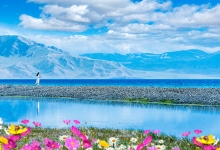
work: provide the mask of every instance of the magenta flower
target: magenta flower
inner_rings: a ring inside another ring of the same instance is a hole
[[[83,140],[87,140],[87,137],[83,134],[81,133],[77,135],[79,137]]]
[[[159,134],[160,132],[160,130],[153,130],[152,132],[155,134]]]
[[[149,144],[149,142],[150,144],[152,140],[152,136],[147,136],[149,137],[146,137],[144,141],[143,142],[143,143],[145,146]]]
[[[35,146],[31,146],[31,150],[41,150],[41,147],[36,145]]]
[[[174,147],[173,150],[180,150],[180,148],[178,147]]]
[[[54,149],[59,149],[60,145],[59,143],[52,140],[50,141],[46,144],[47,148]]]
[[[41,123],[33,121],[33,123],[35,126],[36,127],[40,127],[41,125]]]
[[[23,137],[28,135],[29,133],[30,135],[31,129],[30,127],[27,127],[27,130],[25,132],[21,133],[22,138]]]
[[[150,130],[146,130],[142,133],[145,134],[149,134],[150,132]]]
[[[10,139],[8,139],[8,144],[3,144],[3,150],[12,150],[17,147],[17,146],[16,142]]]
[[[38,141],[34,140],[30,145],[32,146],[30,147],[40,146],[40,143]]]
[[[195,133],[198,134],[202,133],[202,131],[197,129],[198,130],[194,130]]]
[[[74,126],[72,126],[71,129],[72,133],[76,134],[77,135],[78,135],[82,133],[78,130],[79,129]]]
[[[76,124],[80,124],[81,123],[77,120],[72,121]]]
[[[49,138],[45,138],[44,140],[44,144],[47,145],[51,140]]]
[[[21,136],[19,135],[12,135],[8,138],[11,140],[15,142],[20,140],[21,138]]]
[[[138,145],[136,149],[137,150],[141,150],[146,146],[144,145],[146,144],[142,143]]]
[[[80,147],[80,145],[79,141],[75,138],[70,137],[68,138],[67,138],[65,142],[65,146],[70,150],[74,149],[74,150]]]
[[[23,124],[28,124],[29,122],[30,121],[26,119],[21,121]]]
[[[212,145],[205,145],[201,148],[204,150],[216,150],[216,148]]]
[[[92,145],[91,141],[90,141],[86,139],[87,140],[83,140],[83,147],[86,149],[91,147]]]
[[[182,136],[187,136],[185,137],[189,136],[190,132],[189,130],[188,132],[186,132],[182,133]]]
[[[193,136],[192,141],[192,143],[198,146],[202,147],[203,145],[203,144],[197,141],[195,136],[194,138]]]
[[[69,124],[71,120],[63,120],[64,123],[68,125]]]
[[[21,150],[31,150],[31,146],[27,144],[25,144],[22,148]]]

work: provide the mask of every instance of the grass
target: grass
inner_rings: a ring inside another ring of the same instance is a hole
[[[78,127],[81,132],[89,137],[89,139],[96,139],[108,141],[109,137],[114,137],[119,139],[118,145],[122,144],[127,146],[132,145],[137,145],[143,141],[146,137],[147,135],[143,134],[143,130],[128,130],[110,129],[106,129],[90,127]],[[36,127],[38,128],[32,128],[32,130],[30,134],[19,141],[17,142],[17,146],[16,150],[21,149],[24,144],[30,143],[35,140],[37,140],[40,142],[42,147],[43,147],[43,139],[45,138],[49,138],[55,141],[59,141],[59,136],[66,135],[70,136],[74,136],[70,129],[60,129],[42,128]],[[186,138],[184,138],[180,139],[173,136],[168,136],[164,134],[155,134],[151,132],[147,136],[151,135],[153,137],[153,141],[151,142],[151,146],[153,142],[156,146],[157,145],[159,144],[158,140],[162,140],[164,141],[163,145],[165,145],[167,150],[171,150],[175,147],[179,147],[180,149],[181,150],[193,150],[200,149],[192,143],[190,139]],[[137,143],[133,143],[129,140],[133,137],[138,139]],[[102,150],[95,144],[93,144],[93,150]],[[4,132],[0,130],[0,135],[6,136]],[[61,149],[65,149],[67,148],[63,148]]]

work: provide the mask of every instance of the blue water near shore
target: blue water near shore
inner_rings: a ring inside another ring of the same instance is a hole
[[[24,119],[31,120],[29,125],[33,127],[32,121],[42,122],[42,127],[59,128],[69,128],[73,124],[73,120],[76,119],[81,122],[80,126],[88,127],[89,126],[103,128],[128,129],[143,130],[159,130],[168,135],[174,135],[181,138],[183,132],[191,132],[190,136],[196,136],[193,132],[196,129],[201,129],[204,135],[214,134],[217,138],[220,138],[220,132],[219,128],[220,120],[218,119],[220,116],[220,110],[216,107],[197,107],[175,106],[152,105],[134,104],[121,104],[116,102],[87,100],[84,101],[78,100],[73,101],[67,98],[20,98],[0,97],[0,105],[1,111],[0,116],[6,124],[14,123],[15,124],[19,124]],[[62,121],[67,119],[71,119],[71,125],[67,126]]]
[[[43,86],[131,86],[150,87],[192,87],[213,88],[220,88],[220,79],[41,79],[40,81],[40,85]],[[35,85],[35,79],[0,79],[0,85]]]

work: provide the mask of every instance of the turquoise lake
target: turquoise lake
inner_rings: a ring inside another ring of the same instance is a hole
[[[32,122],[34,121],[41,122],[43,127],[60,128],[65,128],[70,127],[75,119],[81,121],[80,126],[90,126],[104,128],[130,129],[153,130],[160,130],[164,133],[170,135],[174,135],[181,138],[183,132],[191,131],[191,136],[196,135],[192,132],[196,129],[199,129],[203,131],[203,135],[213,134],[217,137],[220,137],[220,130],[219,126],[220,122],[220,112],[219,108],[211,107],[195,107],[177,106],[173,106],[133,104],[124,104],[115,102],[83,100],[78,100],[72,101],[72,99],[64,98],[20,98],[0,97],[0,105],[1,111],[0,116],[6,124],[14,123],[19,124],[24,119],[29,119],[30,121],[29,125],[33,126]],[[70,118],[71,122],[71,125],[65,125],[62,121]]]

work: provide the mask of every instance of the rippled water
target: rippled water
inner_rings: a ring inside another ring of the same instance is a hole
[[[61,120],[68,119],[72,120],[76,119],[80,121],[82,126],[92,126],[104,128],[134,129],[139,129],[144,130],[148,129],[153,130],[153,129],[157,130],[158,129],[167,134],[181,137],[181,133],[189,131],[193,132],[194,129],[199,129],[203,131],[203,134],[209,134],[211,133],[220,138],[220,130],[219,126],[220,122],[220,108],[198,107],[168,106],[157,105],[125,104],[114,102],[105,101],[101,102],[93,101],[82,101],[78,100],[74,101],[64,98],[60,99],[48,98],[18,98],[0,97],[0,106],[1,110],[0,117],[7,123],[14,123],[18,124],[22,119],[29,119],[31,122],[36,121],[41,122],[43,127],[54,127],[58,128],[71,127],[64,124]]]

